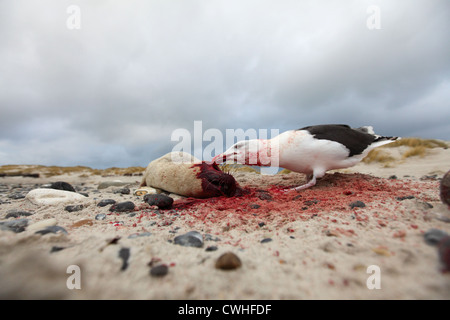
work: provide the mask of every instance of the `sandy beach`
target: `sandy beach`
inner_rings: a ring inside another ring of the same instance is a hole
[[[177,196],[172,209],[162,210],[144,203],[143,198],[133,194],[142,180],[138,170],[127,175],[111,173],[104,175],[81,170],[48,176],[44,167],[21,167],[40,176],[8,175],[0,176],[0,223],[27,219],[22,230],[0,229],[0,298],[5,299],[323,299],[450,299],[450,272],[445,272],[437,247],[426,242],[423,235],[432,228],[450,233],[450,211],[439,198],[440,180],[450,168],[450,148],[428,148],[425,155],[402,158],[403,147],[382,149],[394,158],[388,165],[380,162],[362,162],[354,167],[329,173],[312,188],[300,191],[285,192],[285,187],[298,185],[306,181],[305,175],[296,173],[269,175],[240,171],[230,172],[247,193],[238,197],[220,197],[204,199],[185,199]],[[66,182],[85,195],[84,199],[68,203],[35,205],[25,197],[32,190],[57,181]],[[226,271],[216,267],[217,258],[230,251],[240,259],[241,266]],[[175,243],[175,237],[197,230],[202,239],[199,247],[185,246]],[[136,207],[130,212],[110,212],[111,205],[98,206],[99,201],[112,198],[117,203],[132,201]],[[80,289],[70,287],[72,272],[71,266],[79,267]],[[379,288],[369,288],[375,274],[369,266],[378,266]],[[78,211],[68,212],[67,205],[82,205]],[[105,188],[100,184],[113,181],[122,182]],[[41,232],[49,226],[59,226],[51,232]],[[159,275],[153,268],[164,265],[163,272]],[[10,214],[18,211],[26,212],[32,215]]]

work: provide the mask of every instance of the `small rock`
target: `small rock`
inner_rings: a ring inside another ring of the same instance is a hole
[[[307,200],[303,202],[304,205],[309,206],[314,205],[312,204],[316,204],[320,201],[318,200],[315,199],[311,200]]]
[[[259,225],[257,226],[261,227],[265,226],[265,223],[263,222],[261,222],[257,224]]]
[[[217,259],[217,260],[215,264],[215,268],[223,270],[233,270],[238,268],[242,265],[241,261],[238,256],[231,252],[227,252],[223,254]]]
[[[123,271],[127,269],[128,267],[128,262],[130,255],[130,249],[128,248],[121,248],[119,251],[118,255],[122,260],[122,265],[120,270]]]
[[[65,207],[65,211],[71,212],[75,212],[80,211],[85,207],[82,205],[70,205]]]
[[[76,192],[75,188],[70,184],[66,182],[60,181],[56,181],[58,182],[51,183],[49,187],[49,188],[59,190],[63,190],[72,192]]]
[[[72,224],[71,227],[74,228],[80,227],[86,225],[92,226],[93,225],[93,221],[90,219],[83,219],[81,220],[80,220]]]
[[[122,188],[115,190],[114,191],[115,194],[130,194],[130,189],[126,187]]]
[[[75,203],[85,201],[88,199],[84,196],[75,192],[60,190],[52,189],[40,188],[32,190],[27,194],[25,198],[34,204],[39,205],[54,205],[62,203],[68,203],[70,202]]]
[[[53,246],[50,251],[50,253],[57,252],[62,250],[66,248],[64,247]]]
[[[106,214],[97,214],[95,217],[96,220],[105,220],[106,218]]]
[[[112,186],[116,186],[116,187],[128,185],[130,183],[119,181],[121,180],[115,180],[113,181],[107,181],[103,182],[98,185],[98,189],[104,189]]]
[[[261,206],[257,204],[251,204],[249,205],[251,209],[259,209]]]
[[[173,198],[170,197],[163,194],[146,194],[144,197],[144,201],[150,205],[154,205],[158,206],[159,209],[171,209],[174,201]]]
[[[412,195],[407,196],[397,197],[396,196],[396,200],[401,201],[409,199],[413,199],[416,198]]]
[[[162,264],[155,266],[150,269],[150,275],[154,277],[162,277],[168,274],[169,269],[167,265],[163,264]]]
[[[218,247],[216,246],[208,246],[205,250],[205,251],[210,252],[210,251],[214,251],[218,250]]]
[[[352,208],[352,209],[357,207],[362,208],[366,206],[364,202],[357,200],[359,201],[355,201],[349,204],[350,208]]]
[[[261,200],[273,201],[273,197],[268,192],[264,191],[265,192],[258,192],[260,193],[256,196]]]
[[[450,270],[450,236],[446,236],[448,237],[445,237],[439,242],[438,247],[438,251],[440,258],[441,261],[444,267],[443,271],[445,272],[449,272]]]
[[[9,194],[8,197],[8,198],[16,200],[18,199],[22,199],[25,198],[25,195],[21,193],[11,193],[13,194]]]
[[[261,239],[260,243],[267,243],[272,241],[272,239],[270,238],[266,238],[262,240]]]
[[[115,204],[116,202],[115,200],[111,199],[102,199],[102,200],[98,202],[97,206],[99,207],[103,207],[111,204]]]
[[[149,232],[143,232],[141,233],[136,233],[132,234],[129,236],[127,237],[130,239],[141,237],[151,236],[150,235],[152,234]]]
[[[130,212],[135,210],[135,206],[133,202],[129,201],[125,201],[127,202],[123,202],[115,204],[110,207],[109,211],[114,212]]]
[[[216,241],[221,241],[220,238],[214,236],[210,234],[205,234],[204,240],[207,241],[213,241],[218,242]]]
[[[429,245],[434,245],[432,246],[438,245],[439,242],[448,235],[446,232],[438,229],[433,228],[425,232],[424,236],[425,242]]]
[[[174,238],[174,243],[183,246],[193,247],[197,247],[199,248],[203,247],[203,238],[201,234],[199,232],[195,231],[191,231],[185,234],[181,235],[180,235]]]
[[[23,216],[27,216],[34,215],[31,213],[26,211],[16,210],[11,210],[6,214],[5,218],[17,218]]]
[[[2,221],[0,223],[0,230],[7,230],[15,232],[15,233],[19,233],[24,231],[28,224],[29,219],[14,219],[16,220]]]
[[[440,184],[440,198],[443,203],[450,207],[450,169],[444,176],[441,181]]]
[[[49,227],[45,227],[47,228],[35,232],[35,234],[39,234],[44,235],[49,233],[53,233],[56,234],[61,233],[68,234],[68,233],[63,227],[57,226],[48,226]]]
[[[388,179],[394,180],[398,178],[397,177],[396,175],[391,175]]]

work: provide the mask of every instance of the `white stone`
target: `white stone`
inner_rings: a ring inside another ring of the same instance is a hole
[[[77,203],[90,199],[78,193],[68,191],[53,189],[43,188],[39,188],[30,191],[25,198],[32,203],[38,205],[54,205],[64,203],[62,204],[71,203]]]

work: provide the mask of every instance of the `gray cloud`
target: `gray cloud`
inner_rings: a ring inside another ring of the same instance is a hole
[[[194,120],[203,120],[203,129],[217,128],[224,132],[226,128],[275,128],[281,131],[318,123],[347,123],[354,126],[372,124],[380,134],[450,139],[448,102],[450,97],[450,45],[447,32],[450,28],[450,6],[446,0],[396,1],[290,1],[205,1],[136,1],[132,2],[52,1],[29,2],[19,0],[0,2],[0,164],[27,163],[70,165],[87,165],[95,167],[145,165],[152,159],[170,151],[174,144],[169,138],[175,128],[192,129]],[[67,6],[77,4],[81,10],[81,30],[69,30],[66,26]],[[367,30],[368,5],[379,5],[381,12],[381,30]]]

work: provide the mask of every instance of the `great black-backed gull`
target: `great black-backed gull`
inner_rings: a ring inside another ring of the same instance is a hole
[[[325,124],[305,127],[300,129],[286,131],[271,139],[257,139],[240,141],[223,153],[216,156],[211,160],[216,163],[235,162],[246,165],[269,166],[275,166],[284,168],[292,171],[311,175],[309,182],[292,189],[299,190],[314,186],[317,178],[323,177],[328,170],[345,168],[353,166],[360,162],[372,149],[392,142],[401,138],[376,135],[371,126],[356,128],[341,124]]]

